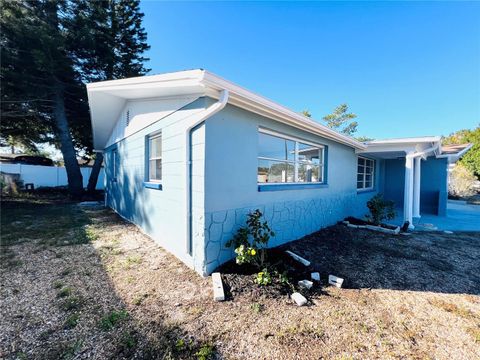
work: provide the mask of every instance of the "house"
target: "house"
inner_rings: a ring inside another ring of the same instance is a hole
[[[362,216],[367,212],[366,202],[379,191],[404,208],[403,217],[409,223],[422,212],[446,213],[448,157],[441,157],[440,137],[424,137],[362,143],[204,70],[193,70],[165,74],[94,83],[87,85],[95,149],[105,154],[105,203],[123,217],[135,224],[162,246],[201,274],[209,274],[218,266],[233,257],[233,252],[224,245],[245,222],[248,211],[260,208],[276,233],[270,244],[274,246],[299,238],[351,215]]]

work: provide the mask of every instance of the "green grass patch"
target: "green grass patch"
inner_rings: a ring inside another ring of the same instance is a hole
[[[78,310],[83,306],[84,302],[83,298],[76,296],[69,296],[62,302],[60,307],[65,311],[73,311]]]
[[[72,288],[68,286],[61,288],[57,293],[57,297],[62,298],[70,296],[72,293]]]
[[[74,314],[69,315],[65,321],[64,326],[65,329],[71,329],[75,327],[78,323],[80,319],[80,315],[78,313],[74,313]]]
[[[101,329],[105,331],[108,331],[112,329],[121,322],[127,319],[128,317],[128,312],[125,310],[121,310],[117,311],[113,311],[106,315],[102,317],[99,324]]]

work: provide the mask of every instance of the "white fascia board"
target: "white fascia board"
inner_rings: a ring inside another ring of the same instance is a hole
[[[221,90],[228,90],[230,94],[229,103],[272,119],[343,144],[358,150],[366,150],[366,145],[348,136],[339,133],[325,126],[268,99],[247,90],[216,75],[203,70],[191,70],[173,73],[99,82],[87,84],[87,90],[92,118],[92,125],[96,134],[94,138],[95,149],[101,150],[102,143],[108,138],[121,109],[115,110],[103,102],[95,100],[107,95],[122,101],[136,99],[146,99],[156,97],[191,95],[195,94],[199,96],[207,95],[218,99]],[[115,107],[121,104],[117,101]]]
[[[391,139],[375,140],[365,142],[364,144],[368,146],[375,145],[379,145],[383,144],[387,145],[392,144],[402,144],[406,145],[408,144],[429,143],[433,143],[441,141],[441,136],[425,136],[423,137],[398,138]]]
[[[245,89],[239,86],[213,74],[206,71],[202,82],[209,88],[219,91],[226,88],[230,94],[229,103],[241,107],[245,109],[301,129],[360,150],[367,148],[364,144],[348,136],[339,133],[323,125],[266,98]]]

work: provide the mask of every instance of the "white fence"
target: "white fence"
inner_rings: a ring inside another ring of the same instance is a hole
[[[66,171],[65,167],[46,166],[18,164],[0,164],[0,171],[7,173],[20,174],[20,177],[24,184],[29,183],[33,183],[35,187],[46,187],[65,186],[68,184]],[[91,171],[91,167],[81,167],[81,171],[83,178],[83,184],[85,188],[87,186]],[[96,189],[104,189],[104,169],[102,168],[99,174]]]

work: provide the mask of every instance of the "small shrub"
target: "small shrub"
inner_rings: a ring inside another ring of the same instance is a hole
[[[272,231],[267,222],[262,220],[263,214],[258,208],[247,216],[247,227],[240,228],[234,236],[233,239],[226,243],[227,248],[233,246],[237,255],[236,260],[237,264],[253,263],[260,268],[264,267],[266,248],[268,247],[268,243],[271,237],[275,236],[274,232]]]
[[[213,358],[214,354],[214,346],[210,344],[205,344],[200,347],[200,348],[195,354],[198,360],[208,360]]]
[[[272,277],[268,269],[265,269],[261,272],[259,272],[254,280],[255,283],[263,286],[272,284]]]
[[[464,166],[460,164],[456,164],[450,174],[449,185],[449,194],[454,197],[467,198],[475,194],[474,186],[477,180],[473,172],[468,169]]]
[[[186,344],[184,339],[178,339],[175,345],[176,350],[178,351],[182,351],[186,348]]]
[[[110,313],[104,316],[100,321],[100,326],[102,330],[107,331],[111,330],[112,329],[120,322],[124,320],[128,317],[128,312],[125,310],[121,310],[119,311],[113,311]]]
[[[366,216],[372,223],[376,225],[380,225],[382,221],[386,220],[390,220],[395,217],[394,202],[389,200],[385,200],[381,194],[378,194],[373,197],[367,202],[367,206],[370,211],[370,214]]]

